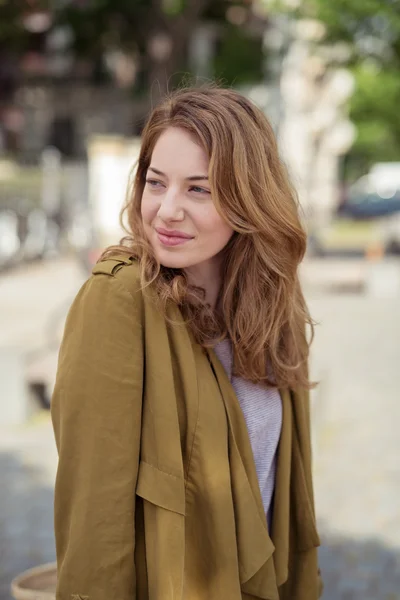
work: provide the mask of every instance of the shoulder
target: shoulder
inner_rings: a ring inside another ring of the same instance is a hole
[[[95,331],[100,324],[103,332],[110,327],[115,329],[116,323],[140,322],[142,318],[142,308],[143,302],[140,281],[140,272],[139,263],[128,256],[117,256],[99,262],[94,267],[91,275],[83,285],[76,296],[68,313],[67,326],[67,331],[74,329],[79,329],[84,325],[85,331],[89,329]]]
[[[116,255],[100,261],[93,267],[91,280],[100,282],[96,287],[105,286],[112,287],[116,290],[124,291],[134,297],[141,291],[140,272],[140,267],[138,262],[135,258],[128,255]],[[116,284],[110,283],[114,281],[117,282]]]

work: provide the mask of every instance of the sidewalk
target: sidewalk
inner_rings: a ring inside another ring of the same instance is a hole
[[[0,600],[10,600],[10,582],[18,573],[40,564],[53,561],[55,556],[53,529],[53,490],[57,457],[48,412],[40,415],[32,422],[23,427],[16,427],[12,429],[0,429],[0,479],[1,483],[0,504]]]

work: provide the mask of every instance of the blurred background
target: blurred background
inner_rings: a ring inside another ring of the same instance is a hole
[[[311,361],[312,377],[320,382],[312,397],[315,488],[319,524],[323,543],[319,556],[325,584],[324,599],[400,600],[400,443],[397,428],[400,416],[400,116],[400,0],[0,0],[0,600],[10,599],[10,581],[22,571],[54,560],[53,517],[53,490],[56,456],[48,410],[65,316],[69,306],[102,248],[120,238],[118,214],[124,199],[128,174],[138,154],[140,132],[149,111],[164,93],[185,82],[200,83],[211,80],[235,87],[253,99],[269,117],[278,136],[281,152],[298,191],[310,246],[301,270],[304,289],[317,326]]]

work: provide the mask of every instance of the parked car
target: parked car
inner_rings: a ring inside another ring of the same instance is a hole
[[[378,163],[371,168],[369,173],[358,180],[347,190],[332,222],[311,232],[309,238],[309,253],[315,255],[338,254],[365,254],[371,252],[382,253],[400,253],[400,163]]]
[[[388,216],[400,212],[400,162],[390,162],[388,163],[378,163],[372,166],[369,172],[365,175],[361,177],[353,184],[348,189],[344,196],[338,211],[338,215],[346,216],[358,219],[364,219]]]
[[[388,216],[393,214],[400,213],[400,189],[396,189],[391,197],[383,197],[375,192],[361,194],[361,193],[350,194],[345,200],[338,210],[338,216],[349,217],[356,219],[365,219]]]

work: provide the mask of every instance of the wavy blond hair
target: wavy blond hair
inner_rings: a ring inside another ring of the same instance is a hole
[[[306,325],[310,326],[312,340],[313,326],[299,283],[298,266],[306,251],[306,234],[301,224],[297,199],[279,155],[273,130],[267,118],[250,100],[234,90],[209,86],[201,88],[185,88],[171,93],[152,112],[143,131],[141,148],[136,171],[124,211],[127,217],[126,236],[119,245],[108,248],[102,258],[121,251],[134,256],[140,261],[142,286],[154,285],[162,310],[167,314],[167,305],[171,300],[179,306],[197,342],[207,348],[228,336],[232,342],[235,374],[253,382],[293,389],[310,387],[307,368],[309,345],[306,335]],[[206,304],[204,291],[189,285],[184,271],[159,265],[145,236],[141,216],[141,200],[152,152],[159,137],[169,127],[181,128],[189,132],[209,156],[209,175],[212,197],[217,209],[235,233],[223,252],[223,279],[216,311]]]

